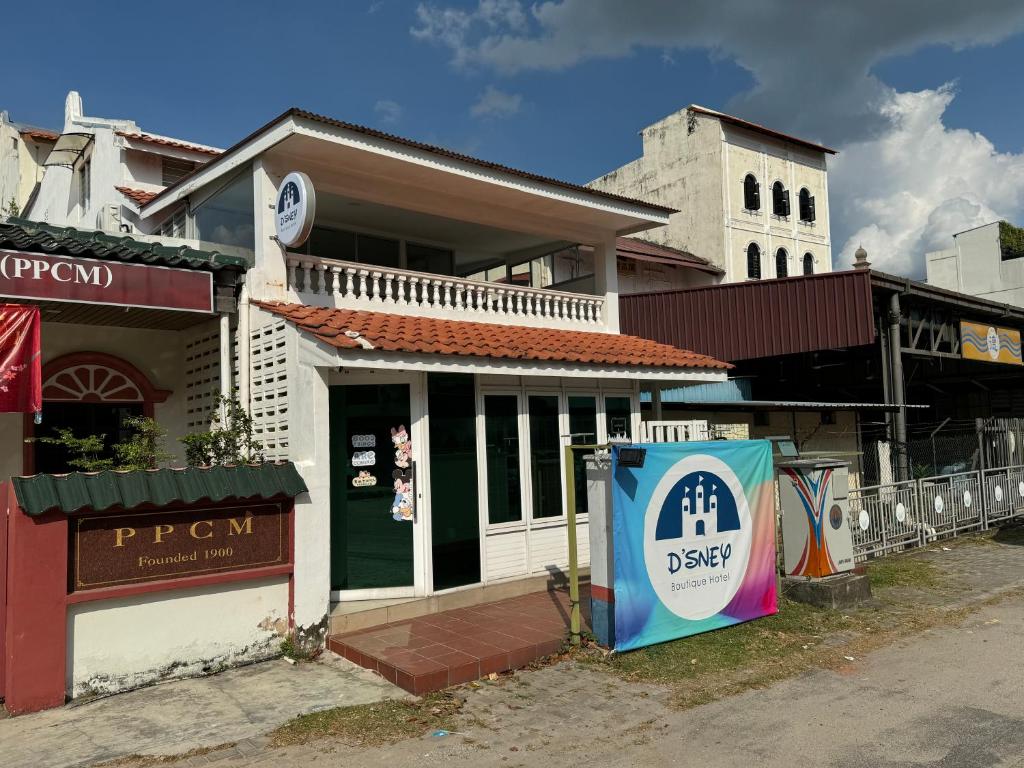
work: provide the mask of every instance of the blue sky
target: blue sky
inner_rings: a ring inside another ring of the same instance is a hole
[[[955,3],[930,2],[928,21],[866,1],[862,12],[843,2],[813,18],[793,20],[794,3],[745,0],[686,4],[657,0],[556,0],[535,7],[512,0],[442,0],[425,4],[395,0],[284,3],[258,1],[246,3],[175,3],[171,14],[163,4],[107,3],[103,14],[92,3],[48,3],[46,33],[40,34],[37,14],[5,14],[5,57],[22,75],[2,79],[0,105],[16,120],[59,129],[66,91],[79,90],[88,115],[132,118],[145,130],[226,147],[292,105],[582,183],[639,155],[639,128],[694,101],[839,147],[853,146],[858,168],[835,168],[831,182],[835,252],[869,229],[885,199],[917,194],[937,152],[888,181],[884,195],[862,183],[863,158],[883,155],[887,146],[913,147],[911,119],[885,106],[902,94],[934,94],[898,109],[924,115],[949,139],[944,151],[964,154],[962,129],[985,136],[996,156],[1015,158],[1024,150],[1024,108],[1015,74],[1024,55],[1024,19],[1013,3],[979,12]],[[925,205],[933,211],[958,211],[935,226],[957,227],[973,217],[1018,215],[1024,202],[998,199],[1002,193],[972,172],[965,204],[947,191],[957,182],[927,186],[946,190]],[[943,237],[942,231],[927,231],[927,216],[905,232],[882,226],[875,248],[912,251]],[[799,38],[801,24],[819,39],[812,45]]]

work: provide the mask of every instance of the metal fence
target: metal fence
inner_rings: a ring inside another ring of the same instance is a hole
[[[932,476],[906,481],[853,489],[849,491],[850,523],[853,537],[855,557],[858,561],[918,546],[973,530],[984,530],[994,524],[1024,517],[1024,465]]]

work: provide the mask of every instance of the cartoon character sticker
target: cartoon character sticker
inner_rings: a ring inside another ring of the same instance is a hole
[[[413,521],[413,488],[411,474],[400,469],[396,469],[393,473],[395,495],[391,507],[391,513],[394,520],[399,521]]]
[[[402,469],[406,469],[410,466],[412,446],[411,441],[404,425],[400,425],[397,429],[393,428],[390,430],[391,434],[391,438],[395,449],[395,465]]]
[[[377,485],[377,477],[364,470],[360,470],[357,476],[352,479],[352,483],[353,487],[369,487]]]

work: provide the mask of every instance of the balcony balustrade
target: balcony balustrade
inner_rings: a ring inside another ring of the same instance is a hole
[[[605,328],[604,297],[552,290],[472,280],[459,277],[418,272],[309,256],[289,255],[287,259],[288,288],[294,299],[306,304],[455,319],[508,324],[600,331]]]

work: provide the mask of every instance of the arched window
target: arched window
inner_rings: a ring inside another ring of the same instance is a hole
[[[776,253],[775,257],[776,261],[776,277],[780,278],[784,278],[788,276],[788,254],[784,248],[779,248]]]
[[[755,177],[751,174],[747,174],[744,179],[743,183],[744,201],[744,209],[752,211],[759,210],[760,206],[759,185]]]
[[[811,222],[815,221],[815,198],[809,192],[807,188],[802,188],[799,193],[799,217],[802,222]]]
[[[803,259],[803,275],[814,275],[814,256],[809,252],[804,254]]]
[[[761,254],[759,246],[755,243],[750,243],[747,248],[747,263],[748,279],[761,279],[761,266],[760,261]]]
[[[772,187],[772,198],[773,214],[780,217],[788,217],[790,214],[790,208],[789,191],[785,189],[781,181],[776,181]]]

